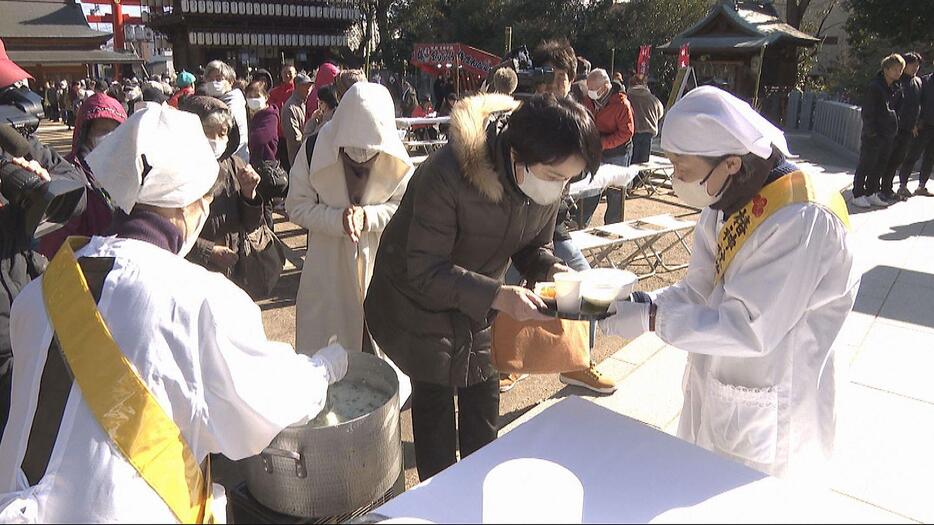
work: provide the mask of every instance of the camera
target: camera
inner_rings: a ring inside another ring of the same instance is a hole
[[[13,85],[0,89],[0,124],[7,124],[27,135],[33,134],[38,128],[40,120],[45,117],[42,102],[42,98],[27,87]]]
[[[486,81],[488,85],[492,80],[492,76],[495,71],[504,67],[509,67],[516,72],[518,79],[518,84],[514,95],[520,99],[535,93],[537,87],[543,84],[551,84],[554,80],[554,69],[550,67],[536,67],[533,63],[527,46],[523,45],[510,52],[501,63],[491,68]]]
[[[40,237],[60,228],[70,220],[78,208],[84,195],[84,186],[78,182],[65,179],[45,180],[9,160],[0,157],[0,193],[13,207],[22,212],[24,230],[20,232],[28,239]],[[0,150],[13,157],[28,158],[31,154],[31,148],[24,134],[38,127],[39,119],[43,117],[41,101],[38,96],[27,89],[11,87],[0,91]]]

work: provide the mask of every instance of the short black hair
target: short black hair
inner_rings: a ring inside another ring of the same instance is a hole
[[[335,109],[337,107],[338,103],[336,96],[332,87],[330,86],[327,86],[319,88],[318,93],[318,97],[320,101],[328,105],[331,109]]]
[[[550,67],[563,70],[568,74],[569,80],[573,80],[577,73],[577,57],[573,48],[567,39],[555,39],[543,41],[535,48],[533,55],[533,64],[537,67]]]
[[[580,155],[586,163],[586,170],[590,173],[596,173],[601,161],[602,153],[602,145],[600,135],[595,123],[589,112],[581,105],[568,98],[557,99],[553,94],[546,93],[530,97],[511,115],[503,137],[515,152],[518,161],[528,164],[552,164],[563,161],[573,155]]]
[[[920,54],[916,52],[910,52],[903,55],[905,60],[906,64],[919,64],[923,62],[922,58]]]

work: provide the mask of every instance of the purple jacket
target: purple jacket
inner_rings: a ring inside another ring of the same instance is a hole
[[[250,163],[255,169],[265,161],[277,161],[277,154],[280,116],[276,106],[270,106],[254,114],[249,126],[249,139]]]

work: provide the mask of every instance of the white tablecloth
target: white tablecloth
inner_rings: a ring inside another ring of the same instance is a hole
[[[579,181],[574,182],[570,185],[569,192],[572,197],[593,195],[598,194],[608,187],[618,187],[623,188],[627,187],[640,172],[640,167],[637,165],[626,167],[609,164],[602,164],[593,178],[585,177]]]
[[[412,118],[395,118],[397,128],[410,128],[416,125],[430,125],[447,124],[451,121],[449,116],[443,117]]]
[[[875,521],[880,518],[871,507],[824,490],[806,491],[733,462],[583,399],[571,397],[556,404],[495,442],[428,481],[401,495],[374,512],[392,518],[415,518],[440,523],[480,523],[482,516],[482,488],[485,477],[496,465],[516,458],[538,458],[554,462],[573,472],[580,480],[584,489],[583,521],[587,523],[630,522],[821,522]]]

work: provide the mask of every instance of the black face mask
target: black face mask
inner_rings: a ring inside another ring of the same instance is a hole
[[[365,196],[365,192],[371,171],[379,155],[375,155],[370,159],[362,163],[356,162],[347,155],[342,147],[339,154],[343,164],[346,184],[350,202],[354,205],[361,205]]]

